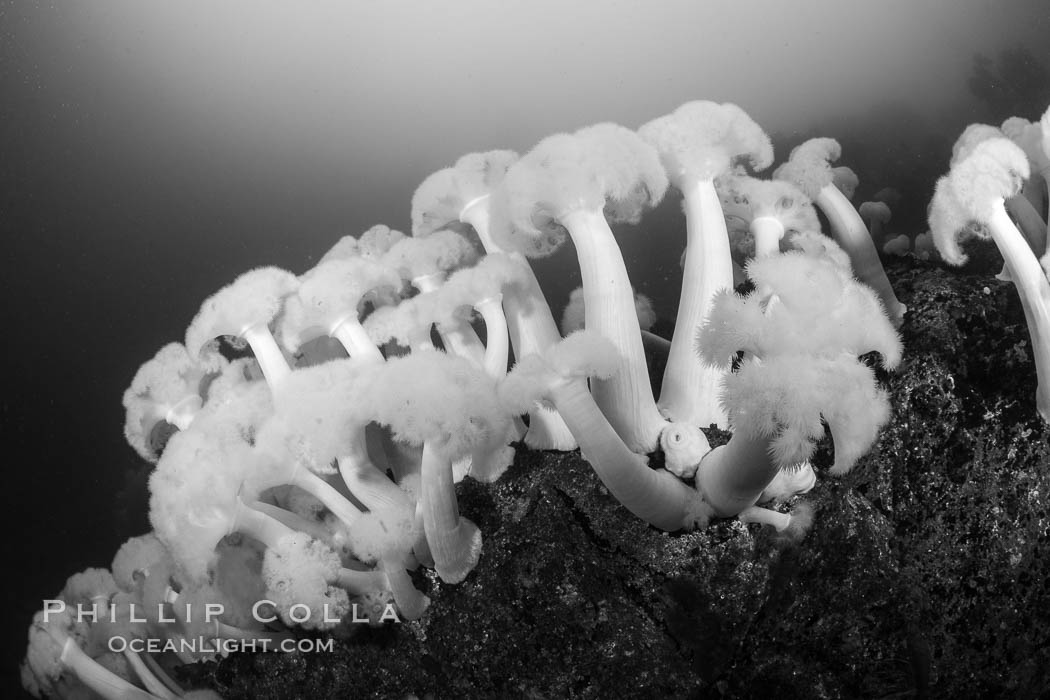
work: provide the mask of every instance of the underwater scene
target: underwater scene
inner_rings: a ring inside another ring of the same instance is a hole
[[[24,2],[0,2],[0,194],[5,328],[0,417],[7,457],[5,598],[12,605],[0,658],[0,697],[136,699],[433,698],[1050,698],[1050,6],[1043,0],[746,1],[406,1]]]

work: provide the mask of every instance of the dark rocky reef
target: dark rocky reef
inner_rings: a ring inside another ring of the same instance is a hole
[[[816,507],[816,525],[800,544],[784,542],[766,528],[719,521],[703,532],[667,535],[645,526],[614,502],[578,455],[520,453],[514,468],[496,485],[461,484],[461,507],[486,536],[482,561],[464,583],[452,587],[421,573],[417,582],[432,598],[432,607],[420,623],[356,626],[329,654],[236,654],[218,662],[183,669],[183,680],[216,688],[226,698],[351,698],[364,697],[685,698],[926,698],[1041,697],[1050,689],[1050,433],[1034,411],[1035,374],[1022,310],[1012,286],[993,280],[996,263],[979,261],[958,272],[908,258],[893,264],[889,274],[909,311],[902,331],[907,355],[899,371],[884,377],[894,405],[894,418],[871,453],[844,479],[823,478],[807,499]],[[820,472],[831,462],[826,450],[815,461]]]

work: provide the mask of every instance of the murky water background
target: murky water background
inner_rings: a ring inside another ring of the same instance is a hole
[[[146,528],[144,466],[123,441],[121,395],[138,366],[168,341],[179,340],[203,298],[253,266],[274,264],[302,273],[341,235],[359,233],[377,222],[407,230],[411,193],[423,177],[467,152],[499,148],[526,150],[542,136],[603,120],[634,127],[692,98],[737,102],[774,136],[780,161],[792,145],[813,134],[841,139],[844,159],[861,177],[860,199],[890,185],[905,195],[890,231],[919,234],[932,180],[945,169],[953,138],[971,121],[1037,116],[1050,100],[1050,11],[1045,2],[974,0],[858,2],[592,2],[309,3],[309,11],[267,1],[144,3],[134,0],[100,0],[89,3],[5,3],[0,6],[0,218],[3,349],[0,409],[5,448],[5,557],[9,617],[0,664],[9,675],[23,652],[25,626],[42,597],[54,595],[68,574],[91,565],[107,565],[120,542]],[[682,240],[677,201],[673,196],[622,241],[635,286],[652,298],[660,318],[674,320]],[[577,278],[573,252],[569,249],[538,267],[557,316]],[[988,56],[983,77],[974,58]]]

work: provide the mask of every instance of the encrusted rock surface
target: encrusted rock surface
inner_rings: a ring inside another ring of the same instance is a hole
[[[504,697],[542,698],[757,697],[795,698],[926,697],[933,698],[1038,697],[1050,689],[1050,433],[1034,412],[1035,375],[1027,329],[1013,286],[994,281],[989,263],[954,272],[911,259],[895,263],[889,273],[909,311],[903,329],[906,357],[899,371],[885,377],[894,405],[894,417],[871,452],[841,481],[825,477],[807,498],[816,508],[816,524],[801,544],[783,542],[767,529],[720,521],[704,532],[667,535],[641,524],[611,498],[578,455],[520,453],[514,468],[495,485],[466,482],[460,488],[462,511],[479,525],[486,539],[480,564],[464,583],[452,587],[422,573],[416,582],[431,596],[432,606],[421,622],[353,628],[332,654],[241,654],[186,670],[183,678],[218,689],[225,698]],[[816,460],[818,471],[826,470],[831,455],[825,449]]]

